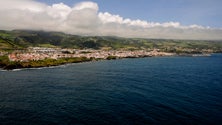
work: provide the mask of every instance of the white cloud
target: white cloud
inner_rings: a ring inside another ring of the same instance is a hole
[[[123,23],[123,18],[118,15],[111,15],[110,13],[106,12],[104,13],[99,13],[98,16],[100,19],[104,24],[109,23]]]
[[[107,12],[99,12],[99,8],[97,4],[93,2],[82,2],[77,4],[72,7],[67,6],[63,3],[57,3],[52,5],[48,5],[32,0],[0,0],[0,29],[7,30],[20,29],[24,29],[54,31],[59,31],[73,34],[86,35],[113,35],[125,37],[132,37],[155,38],[195,39],[222,39],[222,29],[213,29],[209,27],[205,27],[194,24],[189,26],[184,26],[177,22],[171,22],[171,21],[163,23],[144,21],[146,20],[139,20],[125,19],[119,15],[114,15]]]
[[[59,20],[65,20],[66,18],[72,10],[70,7],[62,3],[58,3],[60,4],[53,4],[52,6],[48,6],[46,9],[47,14],[50,16]]]
[[[97,11],[98,11],[98,5],[96,3],[92,2],[83,2],[76,4],[73,9],[77,10],[90,9]]]
[[[43,11],[43,9],[47,6],[43,4],[32,0],[0,0],[0,10],[24,10],[36,12]]]

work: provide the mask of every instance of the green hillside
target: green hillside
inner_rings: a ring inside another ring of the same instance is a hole
[[[67,48],[84,49],[89,48],[96,49],[100,49],[104,48],[109,49],[125,49],[129,50],[142,49],[151,49],[155,48],[159,49],[163,51],[172,52],[177,52],[184,51],[184,49],[193,49],[199,51],[205,49],[210,49],[216,52],[222,52],[222,41],[218,41],[188,40],[175,40],[153,39],[131,38],[125,38],[106,36],[81,36],[65,34],[60,32],[49,32],[39,31],[19,30],[15,30],[11,31],[0,31],[0,51],[9,51],[17,49],[24,49],[31,46],[34,47],[56,47]]]

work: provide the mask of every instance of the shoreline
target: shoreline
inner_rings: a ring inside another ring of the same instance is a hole
[[[174,53],[173,55],[161,55],[149,56],[145,55],[141,56],[136,56],[118,57],[114,56],[106,58],[100,59],[102,58],[96,58],[78,57],[68,58],[52,59],[48,59],[32,61],[25,62],[13,61],[7,62],[10,64],[6,64],[5,66],[0,65],[0,69],[4,71],[12,71],[26,69],[31,69],[48,68],[55,67],[77,63],[81,63],[97,61],[108,60],[115,60],[131,58],[141,58],[158,57],[201,57],[212,56],[210,55],[214,53],[206,54],[178,54]]]

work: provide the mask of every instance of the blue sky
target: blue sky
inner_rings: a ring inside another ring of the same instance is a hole
[[[205,26],[209,26],[215,28],[222,28],[222,0],[89,0],[96,3],[97,3],[99,7],[99,12],[108,12],[112,14],[116,14],[119,15],[124,18],[137,19],[144,20],[152,22],[158,22],[162,23],[171,21],[175,22],[179,22],[183,25],[190,25],[195,24]],[[36,0],[45,3],[49,5],[56,3],[60,3],[61,2],[71,7],[77,3],[84,1],[82,0]]]

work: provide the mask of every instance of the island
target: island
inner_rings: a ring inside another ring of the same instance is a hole
[[[12,31],[0,31],[0,68],[7,70],[10,70],[20,68],[33,68],[55,66],[61,65],[69,63],[75,63],[92,61],[105,60],[119,59],[124,58],[140,58],[144,57],[167,56],[210,56],[211,53],[218,53],[222,52],[222,41],[214,41],[210,40],[206,41],[196,40],[180,40],[158,39],[127,38],[116,37],[110,36],[79,36],[66,34],[58,32],[31,31],[21,30],[14,30]]]

